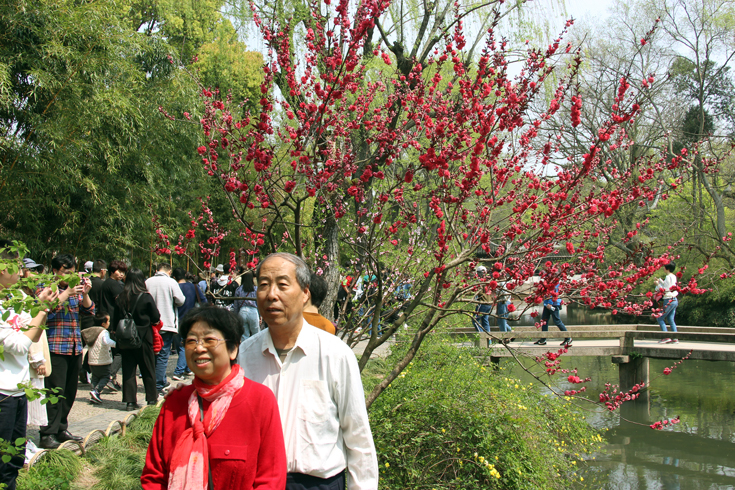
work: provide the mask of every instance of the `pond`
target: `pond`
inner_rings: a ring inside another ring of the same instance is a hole
[[[672,366],[676,361],[651,359],[650,363],[651,381],[649,403],[624,404],[617,412],[592,410],[582,403],[588,422],[602,432],[605,443],[601,451],[581,466],[577,476],[584,478],[584,482],[573,486],[579,489],[637,490],[714,490],[735,489],[735,391],[732,384],[735,379],[735,362],[686,361],[668,376],[662,375],[664,368]],[[618,383],[618,370],[609,357],[569,357],[563,361],[563,368],[578,368],[580,377],[591,377],[592,381],[587,384],[589,397],[596,398],[606,382]],[[606,315],[579,309],[563,312],[562,319],[567,325],[582,324],[608,323],[611,319]],[[651,429],[648,425],[660,420],[678,417],[682,421],[673,427],[659,431]],[[510,362],[501,360],[501,366],[509,367],[510,373],[528,382],[531,378]],[[573,388],[560,376],[557,385],[564,390]],[[529,316],[514,324],[533,324]]]

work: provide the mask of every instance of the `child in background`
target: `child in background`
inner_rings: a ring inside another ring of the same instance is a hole
[[[96,404],[100,404],[102,400],[100,395],[102,390],[111,379],[111,370],[112,358],[111,347],[115,347],[116,342],[111,339],[108,330],[110,323],[110,316],[106,313],[99,313],[95,315],[95,326],[82,331],[82,335],[86,344],[90,347],[88,353],[89,363],[92,376],[91,382],[92,388],[90,392],[90,402]]]

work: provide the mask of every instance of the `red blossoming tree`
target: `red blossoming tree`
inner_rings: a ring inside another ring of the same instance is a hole
[[[388,0],[315,4],[306,18],[289,24],[265,20],[256,7],[253,14],[268,49],[258,113],[243,116],[242,104],[226,95],[203,86],[204,114],[200,121],[208,143],[198,149],[209,175],[219,181],[238,223],[254,267],[258,252],[289,251],[300,255],[325,277],[331,289],[322,313],[331,317],[341,275],[369,276],[360,299],[341,303],[340,330],[350,345],[368,339],[359,366],[364,367],[373,351],[406,324],[412,342],[406,355],[367,397],[369,406],[409,363],[427,334],[453,316],[470,314],[478,287],[498,290],[502,282],[518,304],[536,305],[546,296],[559,294],[590,307],[638,313],[652,305],[645,296],[635,296],[636,288],[670,259],[654,253],[651,245],[638,241],[625,252],[607,253],[611,237],[618,228],[615,211],[663,198],[660,181],[682,175],[674,170],[686,163],[686,156],[643,155],[621,170],[599,155],[629,151],[626,129],[640,111],[638,100],[651,81],[620,77],[615,101],[582,156],[569,158],[560,152],[561,132],[557,115],[568,113],[568,127],[578,126],[585,103],[574,90],[581,59],[578,49],[558,38],[543,49],[527,47],[521,69],[509,72],[508,44],[498,33],[503,1],[495,3],[493,18],[480,46],[468,46],[462,22],[468,13],[456,4],[435,23],[428,43],[410,51],[388,35],[379,21],[389,5]],[[482,285],[472,272],[480,261],[492,266]],[[212,227],[202,246],[212,250],[223,234]],[[646,225],[644,221],[625,233],[629,242]],[[431,30],[427,21],[417,29]],[[562,251],[565,260],[553,259]]]

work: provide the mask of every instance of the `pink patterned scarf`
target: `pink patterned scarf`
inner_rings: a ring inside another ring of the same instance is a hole
[[[230,374],[219,384],[214,386],[205,384],[196,377],[193,382],[195,389],[188,401],[188,414],[191,426],[182,433],[177,442],[171,459],[168,486],[168,490],[208,490],[209,461],[207,439],[221,423],[235,394],[244,386],[244,375],[239,365],[234,364]],[[209,407],[204,413],[204,422],[200,422],[200,412],[197,394],[211,403]]]

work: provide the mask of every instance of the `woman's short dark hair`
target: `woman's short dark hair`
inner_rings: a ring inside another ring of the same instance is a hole
[[[664,265],[664,268],[669,272],[673,273],[676,267],[676,264],[673,262],[669,262],[668,264]]]
[[[179,267],[176,267],[178,268],[173,269],[172,276],[178,283],[180,281],[186,278],[186,272],[183,268]]]
[[[211,304],[207,304],[200,307],[196,307],[192,309],[181,319],[178,331],[182,339],[185,340],[190,330],[195,323],[204,322],[212,328],[218,330],[223,334],[227,349],[231,352],[238,348],[244,333],[244,320],[238,315],[226,309]],[[231,364],[235,363],[234,359]]]

